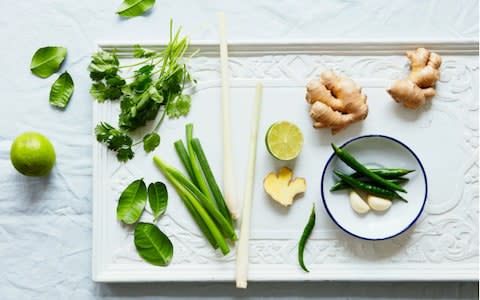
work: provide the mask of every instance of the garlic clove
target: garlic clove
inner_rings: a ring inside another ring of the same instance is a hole
[[[358,193],[352,190],[349,194],[350,202],[350,204],[353,210],[358,213],[360,214],[364,214],[368,212],[370,209],[369,205],[366,203]]]
[[[390,200],[375,196],[371,195],[369,195],[368,194],[367,199],[368,204],[372,210],[379,211],[384,211],[390,208],[392,204],[392,201]]]

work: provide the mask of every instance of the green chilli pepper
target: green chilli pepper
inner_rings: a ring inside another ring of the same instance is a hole
[[[352,177],[337,171],[333,172],[342,180],[353,188],[356,189],[361,190],[373,195],[387,199],[393,200],[394,199],[399,199],[403,201],[408,202],[407,200],[403,198],[397,193],[393,191],[361,181]]]
[[[415,171],[415,170],[404,169],[400,168],[369,168],[369,170],[385,179],[393,179],[401,177]],[[349,176],[351,176],[355,178],[361,177],[365,175],[363,175],[357,172],[354,173]]]
[[[343,149],[338,147],[332,143],[331,145],[336,155],[345,163],[350,167],[359,173],[365,176],[370,178],[379,185],[384,187],[393,191],[397,191],[406,192],[401,186],[395,183],[389,181],[376,174],[371,171],[366,167],[355,159],[349,152]]]
[[[345,189],[350,188],[350,185],[349,185],[342,180],[341,180],[337,182],[330,188],[330,191],[336,191]],[[407,182],[410,180],[407,178],[397,178],[389,180],[397,184],[402,184]],[[354,176],[354,174],[351,175],[351,177],[357,179],[366,183],[372,184],[372,181],[370,180],[363,180],[362,178],[358,178]]]
[[[299,264],[301,267],[305,272],[309,272],[309,271],[305,265],[303,256],[304,252],[305,245],[314,227],[316,218],[315,209],[315,204],[313,204],[313,205],[309,219],[305,227],[298,246],[298,260]]]

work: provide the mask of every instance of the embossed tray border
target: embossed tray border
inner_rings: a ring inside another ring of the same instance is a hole
[[[444,55],[479,55],[479,40],[452,40],[431,41],[419,40],[394,40],[390,41],[362,40],[286,41],[237,41],[229,43],[229,53],[231,57],[240,56],[278,54],[319,54],[360,56],[361,55],[403,55],[406,50],[418,47],[425,47]],[[103,199],[102,195],[105,191],[101,182],[106,177],[98,172],[100,165],[106,158],[100,144],[93,138],[93,210],[92,280],[99,282],[134,282],[157,281],[229,281],[234,280],[233,275],[227,276],[220,270],[200,279],[197,272],[190,272],[186,268],[181,277],[172,279],[170,274],[160,274],[152,270],[134,271],[123,266],[110,266],[101,260],[102,255],[97,255],[101,252],[102,238],[107,233],[101,222],[105,203],[94,199]],[[330,271],[316,274],[308,279],[312,281],[331,280],[356,281],[360,277],[365,281],[445,281],[449,280],[466,281],[478,280],[478,265],[460,263],[446,270],[442,267],[431,267],[419,273],[418,264],[409,265],[405,264],[391,272],[391,268],[383,266],[366,274],[363,268],[356,269],[346,266],[338,268],[334,272]],[[104,41],[96,43],[99,48],[106,51],[115,50],[121,59],[132,57],[133,45],[139,44],[144,47],[155,49],[162,49],[167,42],[161,41]],[[285,274],[285,270],[272,270],[267,273],[258,273],[250,280],[257,281],[285,281],[285,277],[292,281],[304,281],[305,277],[299,276],[292,272]],[[200,49],[202,56],[219,56],[218,41],[199,41],[191,43],[190,49]],[[98,108],[94,103],[93,108],[93,125],[97,124]]]

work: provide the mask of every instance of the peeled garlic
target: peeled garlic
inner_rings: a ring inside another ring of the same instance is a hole
[[[367,199],[368,204],[372,210],[379,211],[384,211],[390,208],[392,204],[392,201],[390,200],[375,196],[371,195],[369,195],[368,194]]]
[[[364,201],[358,193],[352,190],[349,195],[350,201],[351,206],[354,211],[360,214],[364,214],[368,212],[370,209],[369,205]]]

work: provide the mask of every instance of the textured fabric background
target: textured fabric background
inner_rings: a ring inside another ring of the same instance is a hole
[[[0,68],[0,299],[126,299],[207,298],[226,299],[248,297],[259,299],[385,299],[478,299],[477,283],[252,283],[247,291],[235,290],[233,283],[147,284],[96,284],[91,281],[91,214],[92,176],[91,149],[92,137],[90,83],[86,69],[97,40],[143,40],[166,39],[169,17],[173,18],[177,24],[182,24],[193,40],[217,38],[216,12],[224,10],[228,19],[228,31],[230,40],[307,39],[340,38],[351,39],[450,39],[461,38],[478,39],[478,0],[458,1],[399,1],[323,1],[247,0],[241,1],[171,0],[158,0],[155,8],[145,16],[127,20],[120,19],[114,12],[121,1],[75,0],[40,0],[30,1],[0,0]],[[49,136],[56,147],[58,163],[48,178],[28,178],[18,175],[9,162],[9,148],[14,137],[25,130],[37,130]],[[56,76],[43,80],[32,75],[29,70],[30,59],[36,49],[48,45],[61,45],[68,48],[68,57],[62,69],[68,69],[75,82],[75,92],[67,111],[59,111],[48,104],[49,89]]]

